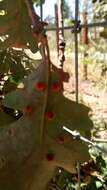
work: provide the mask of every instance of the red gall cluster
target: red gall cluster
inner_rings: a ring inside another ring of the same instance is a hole
[[[45,82],[41,81],[37,82],[35,85],[35,89],[41,92],[43,91],[47,88],[47,84]],[[59,92],[62,88],[62,84],[58,82],[56,82],[52,84],[51,89],[53,92]],[[53,119],[54,115],[54,113],[50,111],[46,111],[48,112],[45,112],[45,119],[49,121]],[[31,105],[27,105],[24,109],[24,112],[27,113],[32,113],[33,111],[33,107]]]
[[[41,81],[37,82],[35,85],[35,89],[39,91],[43,91],[47,88],[47,84],[45,82]],[[62,84],[59,82],[54,82],[51,87],[51,90],[54,92],[59,92],[62,88]]]

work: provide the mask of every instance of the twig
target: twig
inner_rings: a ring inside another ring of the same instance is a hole
[[[107,140],[106,139],[102,139],[94,138],[91,140],[94,142],[103,143],[107,143]]]
[[[103,153],[107,155],[107,150],[106,150],[102,148],[94,142],[93,142],[86,138],[80,135],[80,133],[76,131],[73,131],[64,126],[63,125],[63,129],[69,133],[77,139],[79,139],[87,143],[88,144],[89,144],[95,147],[101,151]]]

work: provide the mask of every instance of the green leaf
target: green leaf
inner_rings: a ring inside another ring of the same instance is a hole
[[[97,189],[101,188],[102,186],[102,182],[101,181],[97,181],[95,182],[96,184]]]
[[[9,78],[9,79],[11,83],[13,83],[17,85],[21,82],[20,79],[17,75],[14,75]]]
[[[20,109],[23,110],[23,105],[24,107],[23,103],[24,105],[23,101],[24,102],[22,98],[21,100],[22,93],[21,92],[19,93],[17,89],[16,91],[15,91],[11,93],[9,94],[11,95],[7,95],[4,101],[5,101],[4,105],[7,107],[16,109]],[[19,97],[20,99],[20,105],[19,102]]]

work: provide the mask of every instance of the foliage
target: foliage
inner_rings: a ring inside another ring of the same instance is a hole
[[[106,169],[107,171],[107,165],[105,161],[102,156],[102,154],[98,154],[93,162],[92,160],[87,164],[82,166],[80,170],[81,180],[81,189],[84,190],[91,190],[89,189],[96,190],[106,190],[107,184],[107,174]],[[50,186],[51,184],[51,188],[49,189],[56,189],[69,190],[73,190],[78,189],[78,179],[77,175],[71,174],[67,172],[62,169],[59,169],[56,174],[54,178],[52,180]]]
[[[9,49],[1,50],[0,53],[0,80],[4,81],[3,82],[3,85],[1,89],[2,89],[2,94],[5,94],[17,88],[21,83],[24,77],[27,77],[29,73],[35,69],[38,65],[39,64],[39,60],[31,60],[24,51],[12,49],[7,48]]]
[[[63,18],[66,19],[70,18],[71,17],[71,13],[70,8],[66,0],[63,0]]]
[[[19,31],[21,34],[21,49],[24,41],[25,49],[28,42],[29,43],[29,47],[32,51],[32,44],[36,45],[33,50],[37,51],[38,40],[29,42],[29,38],[33,36],[31,25],[32,21],[28,14],[29,10],[25,3],[17,1],[12,4],[10,2],[10,8],[16,11],[15,6],[17,6],[20,17],[18,24],[15,28],[15,32],[10,22],[14,19],[15,15],[10,13],[5,7],[3,9],[5,13],[3,16],[4,21],[2,21],[3,29],[5,28],[6,24],[5,19],[9,24],[9,30],[7,29],[1,32],[1,45],[2,45],[0,53],[1,56],[0,69],[2,69],[2,78],[7,77],[7,81],[4,82],[2,91],[5,96],[4,100],[2,102],[2,110],[6,119],[1,121],[0,133],[1,145],[0,188],[4,190],[12,190],[15,186],[16,190],[28,189],[30,188],[35,189],[35,185],[38,190],[43,190],[52,176],[55,169],[59,166],[71,172],[75,172],[75,163],[79,161],[83,162],[88,160],[89,158],[88,148],[86,144],[73,138],[63,130],[63,125],[73,130],[77,130],[86,137],[90,137],[90,130],[92,126],[92,122],[88,116],[89,108],[81,104],[78,104],[68,99],[63,96],[63,84],[65,73],[61,72],[56,68],[53,65],[49,73],[46,57],[45,58],[45,63],[40,64],[36,69],[32,69],[32,62],[27,59],[24,51],[15,50],[10,48],[10,43],[6,42],[12,40],[11,46],[14,47],[18,37],[19,40]],[[11,109],[15,112],[21,113],[19,118],[16,121],[5,113],[5,109]],[[18,171],[14,175],[14,179],[12,176],[12,170]],[[10,89],[10,83],[16,85]],[[36,38],[41,33],[41,29],[40,33],[36,33]],[[38,21],[36,27],[42,23]],[[65,159],[64,155],[69,155]],[[42,178],[44,183],[40,183]],[[4,179],[6,179],[6,183],[4,184]],[[30,36],[27,40],[26,36]],[[30,70],[34,70],[32,74]],[[48,79],[50,73],[51,78]],[[20,82],[22,86],[19,88]],[[3,5],[6,3],[2,1]],[[1,112],[1,118],[3,115]],[[26,181],[27,183],[27,189],[26,186]],[[23,15],[25,16],[23,20]],[[29,28],[29,30],[25,29]]]
[[[40,190],[44,189],[57,167],[61,167],[61,169],[52,180],[51,186],[50,188],[72,190],[78,188],[77,179],[77,175],[68,173],[63,170],[64,169],[70,172],[75,172],[75,168],[76,162],[83,162],[89,160],[88,146],[84,143],[74,138],[63,130],[63,125],[73,130],[77,130],[85,137],[90,138],[90,131],[93,125],[88,115],[90,109],[83,104],[79,104],[67,98],[63,95],[63,82],[65,82],[64,77],[65,73],[51,65],[50,73],[48,71],[47,61],[45,58],[45,63],[33,62],[33,60],[29,59],[23,50],[20,51],[9,47],[13,46],[22,47],[23,43],[25,48],[29,48],[34,52],[38,51],[38,42],[39,34],[36,33],[36,40],[33,34],[32,26],[32,21],[28,14],[28,8],[24,2],[18,0],[13,2],[13,1],[4,0],[0,2],[0,6],[3,5],[5,14],[1,16],[2,27],[3,31],[0,32],[2,36],[1,39],[0,62],[0,69],[2,78],[8,77],[6,82],[3,85],[3,92],[5,97],[2,102],[2,112],[0,112],[0,137],[0,148],[1,152],[0,165],[0,189],[7,190],[23,190],[36,189]],[[83,164],[81,168],[81,189],[86,190],[90,189],[99,190],[106,188],[107,178],[106,165],[105,161],[101,155],[97,155],[94,161],[94,165],[91,165],[91,169],[95,169],[95,173],[89,170],[90,168],[89,163],[87,164],[88,168]],[[7,108],[21,113],[21,118],[16,119],[11,115],[6,113]],[[13,18],[16,18],[17,22],[15,27],[13,27]],[[6,6],[4,6],[7,1],[11,8],[6,10]],[[11,11],[9,10],[15,10],[18,9],[18,15]],[[51,76],[48,84],[48,73]],[[92,61],[89,60],[84,60],[88,63]],[[10,83],[16,85],[11,87]],[[5,31],[5,27],[10,27],[7,29]],[[18,20],[18,16],[21,18]],[[21,35],[19,37],[19,31]],[[94,168],[96,164],[97,168]],[[20,84],[22,85],[20,89]]]
[[[95,20],[99,19],[103,21],[106,21],[107,19],[107,1],[105,0],[99,0],[101,1],[97,0],[93,0],[94,6],[94,16]],[[104,37],[106,40],[107,36],[107,27],[104,27],[103,31],[100,33],[101,37]]]
[[[26,76],[27,72],[25,69],[23,64],[21,64],[23,55],[24,53],[21,51],[16,51],[12,49],[7,49],[5,50],[1,50],[0,53],[0,66],[1,74],[7,74],[12,73],[13,76],[17,76],[17,78],[22,79],[24,76],[25,74]]]
[[[95,3],[94,7],[95,5],[95,11],[94,16],[97,20],[98,18],[106,20],[107,17],[106,6],[107,3],[106,0],[101,0],[103,1],[98,2],[100,1],[93,2]]]

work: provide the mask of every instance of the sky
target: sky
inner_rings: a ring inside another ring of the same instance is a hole
[[[56,0],[45,0],[45,4],[43,6],[43,16],[45,19],[47,15],[51,15],[54,16],[54,4],[58,1]],[[69,6],[70,6],[72,12],[73,10],[74,12],[74,1],[76,0],[65,0],[67,1]],[[38,12],[39,12],[39,11],[38,10]]]
[[[53,16],[53,18],[55,14],[54,13],[54,6],[57,1],[58,0],[45,0],[45,4],[43,6],[43,20],[49,15]],[[87,4],[88,6],[88,10],[90,13],[90,9],[92,13],[92,1],[93,0],[78,0],[79,4],[79,13],[82,13],[84,8],[84,4],[85,6],[84,2],[85,2],[89,3]],[[72,14],[71,17],[72,19],[72,15],[74,19],[75,17],[75,2],[77,1],[73,0],[66,0],[66,1],[68,4],[70,8]],[[40,14],[40,7],[36,8],[36,11],[39,16]],[[93,15],[94,14],[91,14],[89,18],[89,14],[88,16],[88,20],[92,19]],[[82,20],[82,14],[80,14],[80,18],[78,18]]]

